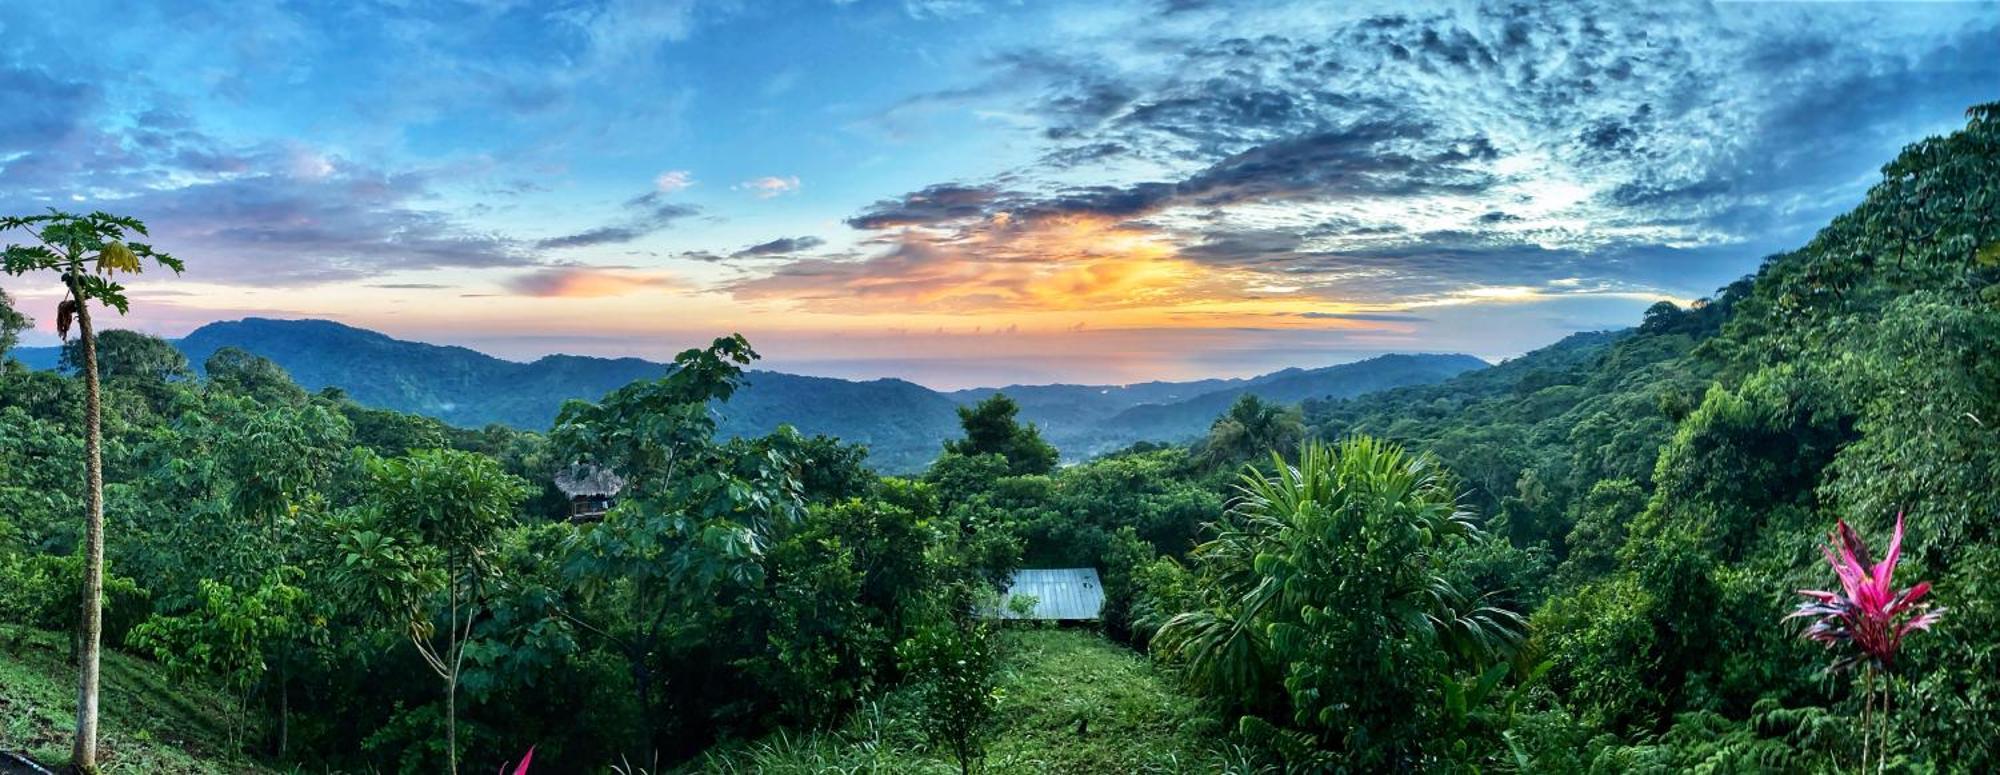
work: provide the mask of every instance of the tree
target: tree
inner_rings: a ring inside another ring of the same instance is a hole
[[[59,335],[66,336],[73,317],[81,338],[81,370],[86,386],[86,561],[82,610],[85,650],[80,659],[77,725],[71,765],[82,773],[97,771],[97,723],[103,556],[104,552],[103,513],[102,413],[95,335],[90,310],[91,302],[101,303],[123,314],[130,307],[122,286],[114,279],[117,273],[138,273],[146,257],[178,274],[183,268],[182,262],[143,243],[125,241],[129,232],[144,236],[147,230],[140,220],[97,212],[81,216],[52,210],[42,215],[0,218],[0,233],[22,230],[33,236],[38,245],[8,244],[0,258],[0,269],[15,277],[31,272],[52,271],[60,275],[67,295],[57,308]]]
[[[108,383],[132,382],[143,385],[192,379],[192,373],[185,355],[164,339],[134,331],[115,329],[102,332],[94,339],[100,379]],[[74,372],[82,370],[82,340],[65,343],[59,364],[65,369]]]
[[[4,358],[18,342],[18,333],[32,325],[32,320],[18,311],[13,305],[13,300],[0,288],[0,362],[4,362]]]
[[[972,614],[972,589],[962,585],[952,585],[940,594],[936,603],[947,608],[937,621],[897,647],[905,673],[916,681],[923,708],[922,725],[932,740],[950,750],[963,775],[971,773],[984,756],[984,735],[997,709],[996,685],[997,657],[989,627]]]
[[[208,578],[200,581],[201,608],[184,616],[154,616],[132,630],[130,645],[147,650],[175,676],[206,674],[222,677],[236,694],[237,706],[230,730],[232,742],[240,747],[247,724],[252,686],[268,669],[264,655],[268,642],[296,628],[305,604],[305,593],[292,583],[298,569],[287,567],[264,578],[247,592]]]
[[[1003,393],[997,393],[970,407],[961,406],[957,410],[966,435],[963,439],[946,442],[945,451],[970,457],[985,454],[997,454],[1007,459],[1011,475],[1045,474],[1054,470],[1059,458],[1056,448],[1044,440],[1035,426],[1021,424],[1016,420],[1020,406]]]
[[[1303,741],[1300,751],[1328,747],[1361,769],[1405,769],[1418,760],[1442,703],[1439,691],[1453,666],[1480,666],[1512,649],[1523,624],[1515,613],[1483,605],[1483,596],[1470,589],[1455,552],[1482,535],[1435,463],[1369,437],[1355,437],[1333,448],[1312,442],[1301,449],[1296,467],[1273,455],[1274,472],[1245,471],[1235,504],[1193,556],[1206,586],[1206,605],[1170,618],[1154,638],[1155,651],[1184,666],[1191,685],[1248,712],[1240,726],[1250,736]]]
[[[307,397],[306,391],[295,383],[289,374],[273,361],[233,346],[226,346],[215,351],[205,362],[203,368],[210,388],[251,397],[263,403],[303,403]]]
[[[1645,311],[1640,328],[1641,333],[1656,334],[1676,332],[1690,315],[1674,302],[1664,300],[1654,304]]]
[[[477,454],[450,450],[431,450],[373,463],[374,487],[368,512],[338,538],[342,556],[336,568],[337,582],[358,602],[375,605],[377,612],[400,618],[409,640],[427,665],[443,681],[445,690],[447,748],[450,771],[456,773],[458,754],[456,709],[460,678],[477,614],[491,590],[491,553],[497,531],[513,520],[515,506],[527,496],[527,483],[502,471],[494,460]],[[443,642],[439,644],[439,625],[444,625]]]
[[[1214,468],[1233,466],[1259,458],[1274,450],[1288,450],[1296,446],[1304,434],[1302,415],[1296,407],[1288,407],[1264,400],[1253,394],[1245,393],[1234,402],[1228,411],[1213,423],[1207,436],[1199,445],[1196,459]]]
[[[683,351],[666,377],[626,385],[595,404],[571,400],[560,413],[549,437],[559,461],[612,469],[626,482],[619,504],[599,523],[580,530],[566,548],[564,573],[584,604],[609,612],[601,626],[565,611],[579,626],[603,639],[626,663],[649,746],[655,744],[662,725],[657,686],[670,673],[669,653],[685,642],[695,645],[708,635],[689,623],[715,613],[717,596],[763,583],[763,567],[760,561],[775,528],[797,522],[805,510],[794,461],[802,441],[787,428],[752,445],[717,444],[711,402],[725,402],[743,382],[743,367],[757,356],[746,340],[737,335],[715,340],[708,348]]]

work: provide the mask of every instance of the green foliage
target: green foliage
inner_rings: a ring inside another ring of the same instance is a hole
[[[1037,427],[1016,422],[1020,406],[1002,393],[996,393],[972,406],[958,408],[958,414],[966,437],[945,443],[945,451],[963,456],[998,455],[1006,461],[1010,474],[1018,476],[1050,473],[1059,459],[1057,450],[1043,439]]]
[[[80,538],[76,516],[82,510],[83,492],[82,438],[71,418],[60,416],[45,419],[45,412],[32,412],[20,406],[8,406],[0,411],[0,484],[0,539],[13,539],[0,549],[0,557],[14,551],[69,553]],[[28,374],[11,374],[0,378],[0,396],[16,396],[43,387],[44,378]],[[75,406],[60,398],[51,403],[60,406]]]
[[[307,396],[305,390],[297,385],[286,371],[270,360],[235,347],[224,347],[214,352],[204,363],[203,367],[210,389],[246,396],[264,404],[303,404]]]
[[[993,633],[1000,656],[994,692],[1001,698],[986,736],[985,771],[1012,773],[1090,773],[1257,772],[1256,766],[1244,766],[1241,748],[1221,743],[1221,731],[1198,701],[1175,690],[1171,678],[1137,654],[1091,633],[1072,629],[1009,629]],[[685,771],[724,773],[957,773],[957,761],[946,747],[931,744],[923,726],[922,686],[905,685],[857,708],[840,728],[803,734],[782,729],[755,740],[723,744],[687,764]]]
[[[332,582],[362,617],[399,624],[423,661],[444,684],[446,760],[455,773],[460,752],[456,715],[460,679],[468,656],[474,651],[477,617],[494,596],[496,535],[514,519],[514,507],[527,496],[526,483],[504,472],[493,458],[453,450],[430,450],[404,457],[371,461],[372,486],[367,510],[339,530]]]
[[[1304,405],[1304,435],[1328,440],[1230,485],[1224,468],[1289,440],[1297,429],[1266,388],[1283,378],[1207,383],[1203,401],[1141,411],[1176,386],[1132,386],[1075,411],[1078,426],[1200,413],[1215,434],[1191,447],[1143,446],[1059,469],[1037,426],[1067,389],[1016,390],[964,408],[965,435],[918,478],[877,478],[862,447],[800,433],[742,434],[743,416],[789,400],[743,390],[754,353],[739,336],[682,354],[667,374],[623,387],[565,408],[550,435],[466,428],[359,405],[339,391],[303,392],[270,362],[208,346],[200,384],[154,340],[106,332],[104,446],[112,565],[138,581],[111,577],[110,628],[141,624],[130,642],[178,671],[190,698],[221,681],[257,748],[302,771],[438,770],[455,754],[484,769],[534,743],[538,767],[587,772],[624,757],[724,771],[947,771],[964,755],[1002,771],[1394,769],[1563,772],[1828,771],[1853,767],[1862,715],[1887,729],[1890,770],[1980,772],[2000,764],[1989,728],[2000,724],[2000,551],[2000,359],[1999,239],[2000,106],[1983,106],[1960,132],[1912,145],[1861,205],[1803,246],[1693,305],[1655,304],[1633,330],[1585,335],[1449,380]],[[78,604],[84,389],[73,376],[0,367],[0,619],[68,628]],[[1951,616],[1897,658],[1893,710],[1880,712],[1777,621],[1794,590],[1824,582],[1813,539],[1837,517],[1876,533],[1900,510],[1923,541],[1902,559]],[[961,589],[997,587],[1022,566],[1097,567],[1106,584],[1105,634],[1149,647],[1153,664],[1078,630],[985,631]],[[71,691],[44,691],[60,662],[59,636],[0,625],[0,650],[27,643],[0,661],[0,708],[0,745],[50,751]],[[124,229],[117,221],[43,218],[31,225],[64,249],[10,247],[7,268],[75,270],[86,291],[105,291],[128,257],[79,229]],[[603,523],[569,525],[547,480],[572,464],[612,468],[628,485]],[[107,703],[107,743],[122,756],[133,747],[123,701]],[[948,426],[952,399],[910,387],[913,410]],[[165,772],[197,770],[179,753],[139,760]],[[134,663],[110,654],[110,686],[126,686]],[[1164,687],[1154,666],[1193,689],[1193,698]]]
[[[303,626],[304,591],[288,582],[284,573],[272,573],[249,591],[239,591],[222,583],[205,579],[200,583],[199,608],[182,616],[154,616],[132,630],[128,645],[149,652],[173,676],[210,675],[220,677],[240,697],[233,739],[239,742],[248,723],[249,690],[267,669],[265,654],[270,642]]]
[[[153,386],[165,382],[190,380],[193,376],[186,357],[170,343],[160,338],[129,330],[106,330],[97,335],[97,357],[101,378],[107,383],[128,382],[141,387]],[[81,339],[68,341],[64,347],[61,362],[63,368],[73,373],[82,368]]]
[[[6,363],[6,357],[18,342],[19,332],[32,326],[32,319],[19,311],[14,305],[13,299],[6,293],[4,289],[0,289],[0,364]]]
[[[123,313],[129,308],[123,286],[111,278],[118,272],[139,273],[144,258],[179,274],[185,266],[168,254],[154,251],[150,245],[128,241],[129,234],[147,235],[146,227],[140,220],[98,212],[80,216],[51,209],[46,215],[0,217],[0,232],[23,231],[32,234],[37,244],[29,245],[9,244],[0,254],[0,271],[17,276],[39,271],[54,271],[62,275],[79,301],[98,301]]]
[[[1275,451],[1289,451],[1297,446],[1304,432],[1302,416],[1296,407],[1288,407],[1265,401],[1253,394],[1245,393],[1211,426],[1207,436],[1197,447],[1196,458],[1202,463],[1213,468],[1235,467],[1264,457]]]
[[[105,701],[101,715],[101,765],[109,775],[212,775],[216,773],[261,773],[275,770],[236,750],[229,740],[237,714],[237,699],[200,681],[174,681],[154,662],[107,649],[102,665]],[[64,770],[71,752],[77,691],[67,634],[33,628],[0,615],[0,710],[0,749],[25,754],[59,772]]]
[[[768,584],[755,606],[764,625],[767,650],[745,661],[748,669],[776,699],[783,723],[802,726],[831,723],[842,711],[872,689],[876,663],[887,651],[884,623],[861,598],[867,580],[855,553],[836,536],[815,530],[776,545],[768,556]]]
[[[1297,729],[1261,736],[1274,743],[1310,740],[1365,768],[1412,766],[1440,753],[1429,745],[1445,705],[1441,688],[1454,665],[1480,665],[1511,653],[1522,623],[1516,613],[1484,605],[1482,594],[1467,588],[1457,552],[1482,536],[1433,461],[1360,436],[1334,448],[1312,443],[1301,449],[1296,467],[1273,457],[1274,472],[1245,472],[1238,501],[1194,556],[1205,583],[1203,606],[1169,618],[1154,640],[1154,649],[1185,669],[1190,685],[1247,713],[1244,730]]]
[[[987,625],[972,617],[961,600],[963,587],[948,590],[940,604],[957,609],[946,620],[918,630],[912,638],[898,645],[898,656],[904,669],[917,684],[922,706],[922,726],[933,741],[950,752],[963,774],[979,767],[986,753],[986,737],[998,707],[996,646]]]
[[[76,657],[77,613],[82,604],[84,565],[81,556],[36,554],[21,558],[0,555],[0,621],[68,632],[72,637],[70,657]],[[104,610],[104,636],[107,642],[118,643],[147,616],[150,594],[133,578],[116,574],[108,566],[103,580]]]

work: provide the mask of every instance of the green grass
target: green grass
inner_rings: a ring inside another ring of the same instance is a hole
[[[1020,629],[1003,632],[1002,696],[997,723],[988,736],[988,773],[1126,773],[1239,771],[1217,723],[1145,658],[1086,630]],[[172,683],[150,662],[111,652],[104,661],[100,756],[106,774],[265,773],[271,770],[231,751],[227,742],[229,699],[205,687]],[[949,754],[931,749],[916,721],[913,695],[894,692],[857,710],[838,730],[819,733],[780,732],[757,740],[724,745],[690,765],[693,771],[736,773],[957,773]],[[68,644],[63,634],[0,624],[0,749],[24,752],[54,769],[67,763],[73,725],[75,672],[67,660]]]
[[[998,773],[1117,773],[1242,771],[1217,722],[1144,657],[1088,631],[1031,629],[1003,632],[1002,697],[997,721],[988,738],[987,772]],[[691,764],[690,770],[733,773],[957,773],[948,753],[931,750],[917,725],[910,696],[899,691],[864,706],[839,730],[814,734],[780,732],[755,741],[725,745]]]
[[[200,773],[262,773],[270,770],[230,751],[227,741],[228,700],[205,687],[170,682],[155,664],[107,650],[101,663],[100,730],[99,757],[102,770],[110,775],[137,773],[176,775]],[[76,696],[76,671],[68,662],[68,641],[64,634],[0,623],[0,749],[22,752],[55,770],[68,764],[73,731]]]

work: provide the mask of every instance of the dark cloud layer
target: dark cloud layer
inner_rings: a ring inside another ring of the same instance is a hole
[[[666,201],[660,192],[650,192],[627,201],[625,205],[628,215],[615,223],[537,241],[536,247],[551,250],[628,243],[669,228],[680,220],[699,214],[699,207]]]
[[[939,183],[895,199],[879,201],[848,221],[854,228],[872,230],[903,226],[926,225],[982,217],[1001,197],[1003,192],[995,186],[968,186],[950,183]]]
[[[803,236],[795,238],[789,237],[779,238],[747,247],[730,254],[729,258],[752,258],[790,255],[814,249],[826,244],[823,239],[813,236]]]
[[[963,266],[961,252],[912,250],[914,238],[945,246],[984,239],[1038,220],[1105,219],[1174,239],[1178,259],[1255,272],[1335,295],[1421,296],[1483,286],[1563,282],[1585,288],[1694,290],[1675,278],[1675,263],[1751,268],[1761,256],[1797,243],[1858,198],[1874,171],[1908,141],[1955,124],[1964,107],[2000,96],[2000,8],[1953,8],[1960,24],[1900,6],[1833,7],[1786,4],[1487,3],[1430,10],[1174,0],[1105,38],[1053,42],[995,58],[988,80],[948,95],[953,101],[993,100],[1036,117],[1045,147],[1036,163],[983,182],[950,181],[875,203],[847,222],[865,231],[926,227],[933,237],[905,236],[866,273],[940,271],[925,259]],[[818,276],[851,283],[854,277],[816,259],[781,269],[773,281],[802,289]],[[1115,180],[1145,168],[1183,171],[1131,182],[1078,185],[1094,175]]]
[[[186,115],[154,105],[126,118],[97,88],[21,65],[0,66],[0,208],[31,212],[53,204],[76,209],[110,206],[153,224],[153,239],[189,261],[191,277],[209,282],[244,285],[294,285],[363,278],[401,270],[522,266],[538,261],[532,251],[513,239],[468,228],[451,215],[424,206],[433,195],[434,173],[422,170],[389,171],[283,144],[232,144],[203,133]]]
[[[154,224],[154,238],[189,259],[191,275],[204,281],[251,285],[292,285],[362,278],[392,271],[523,266],[538,262],[535,254],[514,240],[465,228],[448,215],[419,208],[426,189],[422,175],[386,175],[363,170],[336,169],[323,178],[303,179],[286,174],[259,172],[171,189],[151,191],[119,201],[119,208]]]

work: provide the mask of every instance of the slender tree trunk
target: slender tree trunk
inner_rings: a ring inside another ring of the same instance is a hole
[[[289,669],[290,647],[288,643],[281,646],[280,685],[280,722],[278,740],[278,753],[281,761],[288,755],[289,722]]]
[[[1858,772],[1866,774],[1870,756],[1870,738],[1874,730],[1874,724],[1871,712],[1873,708],[1874,696],[1873,680],[1874,676],[1874,667],[1865,668],[1864,679],[1864,705],[1862,711],[1862,749]]]
[[[97,768],[97,738],[100,670],[102,571],[104,561],[101,396],[94,334],[87,300],[82,293],[77,276],[72,274],[65,278],[77,305],[86,395],[85,417],[86,423],[85,449],[87,478],[86,543],[82,603],[82,623],[77,720],[71,765],[80,773],[95,773]]]
[[[633,681],[636,695],[640,708],[640,720],[642,727],[639,737],[641,742],[646,748],[656,750],[659,736],[652,698],[652,673],[646,662],[646,650],[628,646],[627,652],[628,666]],[[639,751],[639,755],[643,757],[647,751]]]
[[[1877,773],[1886,772],[1886,758],[1890,719],[1890,709],[1893,691],[1892,678],[1885,672],[1883,678],[1882,701],[1880,705],[1880,717],[1878,739],[1878,760]]]
[[[448,760],[450,775],[457,775],[456,716],[456,662],[452,658],[457,649],[459,612],[457,558],[455,549],[447,549],[447,597],[449,613],[449,628],[447,638],[447,650],[440,662],[445,668],[445,679],[447,691],[447,726]]]
[[[456,775],[457,771],[456,720],[456,685],[457,681],[456,670],[447,679],[447,719],[450,774]]]

